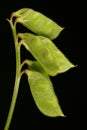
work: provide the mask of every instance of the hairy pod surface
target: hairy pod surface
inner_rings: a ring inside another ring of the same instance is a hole
[[[68,70],[73,67],[75,66],[64,56],[64,55],[55,45],[51,40],[47,38],[42,36],[37,36],[29,33],[25,33],[23,34],[19,34],[19,37],[22,38],[23,42],[23,44],[26,48],[27,50],[31,52],[31,53],[37,60],[45,70],[50,76],[54,76],[60,73],[62,73]]]
[[[44,115],[52,117],[60,116],[64,116],[64,115],[61,109],[57,98],[54,91],[52,83],[48,75],[47,74],[43,74],[42,72],[34,70],[36,68],[33,68],[33,70],[26,70],[26,73],[28,77],[29,87],[30,85],[30,90],[34,99],[35,102],[38,108]],[[37,64],[39,65],[38,62]]]
[[[29,8],[23,8],[25,9],[21,9],[16,12],[13,13],[13,17],[14,16],[19,18],[15,19],[17,20],[15,21],[20,23],[33,32],[39,35],[45,36],[52,40],[53,39],[55,39],[60,33],[60,32],[64,29],[52,20],[41,13]]]

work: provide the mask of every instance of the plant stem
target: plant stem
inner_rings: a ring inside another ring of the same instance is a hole
[[[16,60],[16,74],[14,87],[12,99],[9,111],[8,115],[4,129],[4,130],[8,130],[9,129],[13,114],[15,106],[18,93],[19,87],[21,76],[21,69],[20,71],[21,66],[20,68],[21,64],[20,57],[21,59],[20,54],[20,45],[18,44],[18,40],[16,36],[16,27],[13,25],[12,20],[8,20],[10,24],[12,31],[15,45]]]

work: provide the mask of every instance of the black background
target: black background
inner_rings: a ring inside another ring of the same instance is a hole
[[[21,80],[19,92],[18,96],[14,113],[10,127],[10,130],[18,130],[23,129],[21,130],[36,129],[40,130],[43,129],[60,129],[58,130],[65,129],[77,129],[81,128],[81,123],[84,118],[80,117],[86,112],[82,110],[85,104],[83,101],[84,84],[82,84],[82,71],[81,67],[84,60],[85,50],[85,43],[81,41],[82,33],[82,28],[84,28],[83,18],[83,14],[82,10],[83,6],[80,2],[77,3],[72,0],[73,1],[68,2],[53,0],[54,1],[48,0],[27,0],[21,1],[23,0],[7,1],[4,0],[0,2],[0,130],[3,130],[10,104],[13,90],[15,75],[15,52],[13,40],[12,35],[9,24],[6,20],[6,19],[10,17],[11,13],[18,10],[18,9],[26,7],[28,8],[32,8],[46,15],[55,21],[60,25],[65,28],[61,33],[59,37],[54,40],[55,43],[62,52],[69,58],[71,62],[78,66],[62,74],[55,77],[51,78],[53,82],[55,91],[58,97],[63,111],[67,117],[65,118],[58,117],[54,118],[47,117],[42,114],[37,108],[34,102],[31,94],[29,88],[27,81],[27,77],[24,75]],[[32,57],[22,46],[22,60],[26,58],[28,58],[32,59]],[[18,31],[23,32],[27,31],[27,29],[26,29],[20,25],[19,24]]]

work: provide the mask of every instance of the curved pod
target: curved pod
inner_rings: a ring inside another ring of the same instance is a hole
[[[50,76],[54,76],[60,73],[62,73],[68,70],[73,67],[75,66],[64,56],[64,55],[54,44],[52,41],[47,38],[42,36],[37,36],[29,33],[25,33],[23,34],[19,34],[19,37],[22,38],[23,45],[25,46],[28,51],[30,51],[33,56],[34,56],[44,69]]]
[[[20,23],[33,32],[39,35],[45,36],[49,38],[50,39],[55,39],[60,33],[60,32],[64,29],[52,20],[41,13],[29,8],[23,8],[25,9],[21,9],[16,12],[13,13],[13,17],[14,16],[19,18],[15,19],[17,20],[15,21]]]
[[[36,71],[33,70],[33,71],[26,70],[26,73],[28,77],[29,87],[30,85],[30,90],[34,99],[35,102],[38,108],[44,115],[52,117],[60,116],[64,116],[63,112],[62,111],[58,102],[58,100],[53,89],[53,86],[50,79],[48,75],[45,75],[40,72]]]

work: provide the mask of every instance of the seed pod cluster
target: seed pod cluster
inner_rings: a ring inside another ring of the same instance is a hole
[[[65,72],[74,66],[66,57],[55,45],[51,40],[55,39],[60,33],[63,29],[62,27],[61,27],[52,20],[41,13],[28,8],[23,8],[25,9],[17,10],[19,11],[13,13],[12,16],[13,17],[17,17],[17,18],[15,22],[16,25],[18,21],[20,23],[30,30],[36,34],[26,33],[20,33],[17,35],[21,38],[21,42],[29,52],[33,55],[36,60],[37,61],[29,61],[28,59],[27,63],[29,67],[28,71],[27,69],[26,71],[27,77],[28,75],[28,80],[31,92],[36,104],[40,111],[44,114],[52,117],[59,116],[64,116],[64,115],[59,104],[59,102],[55,94],[52,83],[49,76],[56,76],[57,74]]]

